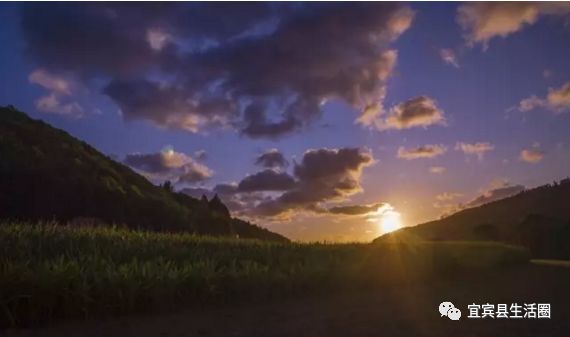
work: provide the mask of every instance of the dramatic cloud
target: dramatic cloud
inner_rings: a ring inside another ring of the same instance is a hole
[[[271,149],[260,155],[256,159],[255,164],[265,168],[286,168],[289,164],[285,158],[283,154],[276,149]]]
[[[29,82],[40,86],[50,91],[50,93],[39,98],[35,101],[35,105],[38,110],[44,112],[57,114],[74,118],[80,118],[83,114],[83,109],[79,104],[64,97],[72,95],[73,90],[75,85],[71,80],[63,77],[52,74],[42,69],[37,69],[30,74],[28,78]]]
[[[467,155],[476,155],[479,160],[483,159],[484,153],[494,150],[495,146],[488,142],[467,143],[461,142],[457,142],[455,149],[461,151]]]
[[[446,125],[446,120],[443,111],[437,107],[435,100],[426,96],[419,96],[399,104],[392,108],[385,120],[379,122],[378,128],[383,129],[405,129],[417,127],[427,127],[433,125]]]
[[[383,102],[386,96],[387,92],[386,86],[383,86],[378,89],[377,96],[377,102],[371,102],[364,107],[360,116],[356,119],[355,123],[365,126],[379,128],[382,122],[380,117],[384,112]],[[387,50],[380,55],[379,61],[381,65],[378,77],[384,82],[390,77],[397,63],[398,53],[396,50]]]
[[[288,174],[281,172],[277,172],[271,169],[267,169],[246,177],[239,183],[237,191],[242,192],[267,191],[284,191],[292,189],[295,185],[295,179]]]
[[[459,69],[459,65],[458,61],[457,56],[453,50],[449,49],[441,49],[440,52],[440,56],[442,60],[446,63],[451,65]]]
[[[532,148],[530,149],[525,149],[521,151],[520,156],[520,160],[529,163],[535,164],[541,161],[544,157],[545,153],[537,148]]]
[[[429,172],[435,174],[443,174],[446,170],[446,168],[441,166],[434,166],[429,168]]]
[[[269,199],[261,193],[254,192],[252,193],[237,193],[237,184],[218,184],[212,189],[197,187],[189,187],[181,189],[180,192],[198,199],[205,195],[208,199],[212,199],[216,194],[220,198],[225,205],[230,209],[233,215],[246,216],[248,215],[247,210],[251,209],[261,202]]]
[[[386,83],[396,62],[397,53],[390,46],[411,24],[415,13],[407,7],[396,3],[334,3],[327,4],[305,3],[298,4],[268,3],[228,4],[206,3],[151,3],[138,6],[102,2],[79,4],[22,5],[22,29],[29,53],[39,66],[55,74],[68,73],[86,85],[97,86],[118,105],[125,119],[143,119],[162,127],[197,132],[212,127],[232,128],[250,137],[278,137],[300,130],[320,117],[322,104],[334,99],[342,100],[365,115],[373,111],[379,111],[386,92]]]
[[[236,105],[232,101],[225,99],[210,99],[204,98],[196,100],[191,99],[184,89],[166,84],[155,83],[147,80],[114,80],[102,91],[117,102],[125,119],[135,119],[142,118],[153,122],[159,126],[171,129],[181,129],[195,133],[207,126],[228,127]]]
[[[352,215],[369,213],[375,210],[374,205],[343,206],[327,208],[327,204],[345,200],[350,196],[361,191],[360,179],[363,168],[374,163],[374,159],[369,151],[356,148],[342,148],[340,149],[328,149],[308,150],[303,156],[300,163],[295,163],[293,170],[293,175],[272,169],[266,169],[257,173],[247,176],[238,183],[224,184],[219,184],[210,189],[200,188],[184,188],[182,192],[198,198],[205,194],[209,199],[217,193],[232,211],[242,216],[253,217],[268,216],[275,220],[288,219],[294,210],[324,214],[341,214]],[[158,165],[154,163],[149,169],[162,170],[163,165]]]
[[[176,183],[188,183],[192,184],[204,181],[208,179],[213,175],[213,171],[206,166],[197,162],[192,158],[186,154],[174,151],[172,148],[167,148],[159,153],[141,154],[136,153],[127,155],[124,161],[126,164],[138,170],[152,180],[156,182],[171,180]]]
[[[296,187],[274,199],[261,203],[252,211],[255,215],[276,216],[285,216],[293,210],[298,209],[309,211],[322,212],[322,203],[340,201],[352,195],[361,191],[360,179],[363,168],[374,163],[374,158],[370,152],[356,148],[343,148],[339,149],[326,149],[310,150],[305,153],[300,163],[296,163],[294,169],[294,175],[297,180]]]
[[[411,149],[407,149],[403,147],[399,147],[397,154],[397,157],[403,159],[410,160],[424,158],[433,158],[444,154],[448,149],[443,145],[425,145]]]
[[[328,209],[329,212],[333,214],[354,215],[365,215],[376,212],[380,208],[386,204],[384,203],[374,203],[376,204],[364,205],[351,205],[339,206],[333,207]]]
[[[570,4],[566,2],[471,2],[459,6],[457,20],[465,32],[465,38],[470,46],[480,42],[486,48],[490,40],[496,37],[505,37],[521,30],[525,27],[533,24],[543,15],[548,15],[567,16],[570,12]]]
[[[529,97],[522,100],[519,104],[518,110],[522,112],[527,112],[533,110],[537,108],[543,108],[559,113],[570,111],[570,81],[557,88],[550,88],[545,98],[540,98],[534,95]]]

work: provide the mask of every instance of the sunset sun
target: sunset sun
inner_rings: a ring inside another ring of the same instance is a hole
[[[371,215],[368,219],[368,221],[378,224],[378,231],[382,234],[390,233],[403,227],[402,219],[401,214],[394,209],[394,207],[389,204],[384,204],[378,208],[375,212],[371,213]]]
[[[387,233],[392,232],[403,227],[401,219],[401,214],[393,210],[387,210],[383,212],[379,218],[380,231],[383,233]]]

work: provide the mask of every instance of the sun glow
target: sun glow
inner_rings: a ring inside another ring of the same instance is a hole
[[[394,207],[388,204],[384,204],[384,205],[378,208],[371,216],[368,221],[374,222],[379,225],[379,231],[383,234],[389,233],[399,229],[403,227],[401,216],[399,212],[395,211]]]
[[[401,217],[400,213],[397,212],[392,210],[390,210],[383,213],[379,220],[379,222],[380,226],[383,233],[388,233],[396,230],[402,227]]]

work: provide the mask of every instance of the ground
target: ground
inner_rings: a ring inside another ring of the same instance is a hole
[[[279,302],[232,305],[217,307],[194,308],[183,312],[158,315],[148,315],[64,322],[46,327],[27,330],[14,330],[5,332],[5,337],[20,337],[43,336],[56,337],[135,336],[139,337],[178,336],[242,336],[246,337],[267,336],[328,336],[463,336],[570,336],[570,267],[540,263],[498,271],[480,272],[448,280],[424,284],[404,285],[388,288],[352,290],[327,296],[307,296]],[[550,303],[552,319],[467,319],[467,305],[474,303],[494,303]],[[452,321],[438,314],[438,304],[443,301],[450,301],[462,310],[463,317],[458,321]]]

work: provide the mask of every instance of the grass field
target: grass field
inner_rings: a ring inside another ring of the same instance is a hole
[[[570,312],[568,308],[570,269],[532,264],[517,267],[482,270],[475,273],[429,283],[418,283],[400,287],[390,287],[380,286],[343,292],[330,291],[324,296],[303,296],[257,303],[235,303],[219,306],[181,308],[175,312],[153,313],[60,321],[46,326],[23,329],[9,329],[0,335],[7,337],[153,337],[161,336],[176,337],[313,337],[317,336],[334,337],[376,337],[380,336],[399,337],[419,336],[424,337],[489,336],[514,337],[567,337],[570,330]],[[469,319],[467,306],[473,303],[513,303],[530,302],[548,303],[552,305],[552,319]],[[464,313],[460,321],[452,321],[445,317],[441,317],[437,307],[444,300],[451,302]]]
[[[447,277],[481,268],[494,268],[526,263],[529,257],[524,249],[499,244],[447,242],[429,243],[419,242],[407,243],[386,241],[373,244],[274,243],[251,240],[203,237],[188,235],[133,231],[124,229],[99,227],[72,228],[47,224],[39,225],[4,223],[0,225],[0,326],[23,326],[41,324],[60,318],[85,317],[168,310],[185,306],[283,298],[298,295],[316,294],[333,289],[357,289],[382,283],[387,286],[412,282],[425,282],[442,276]]]

